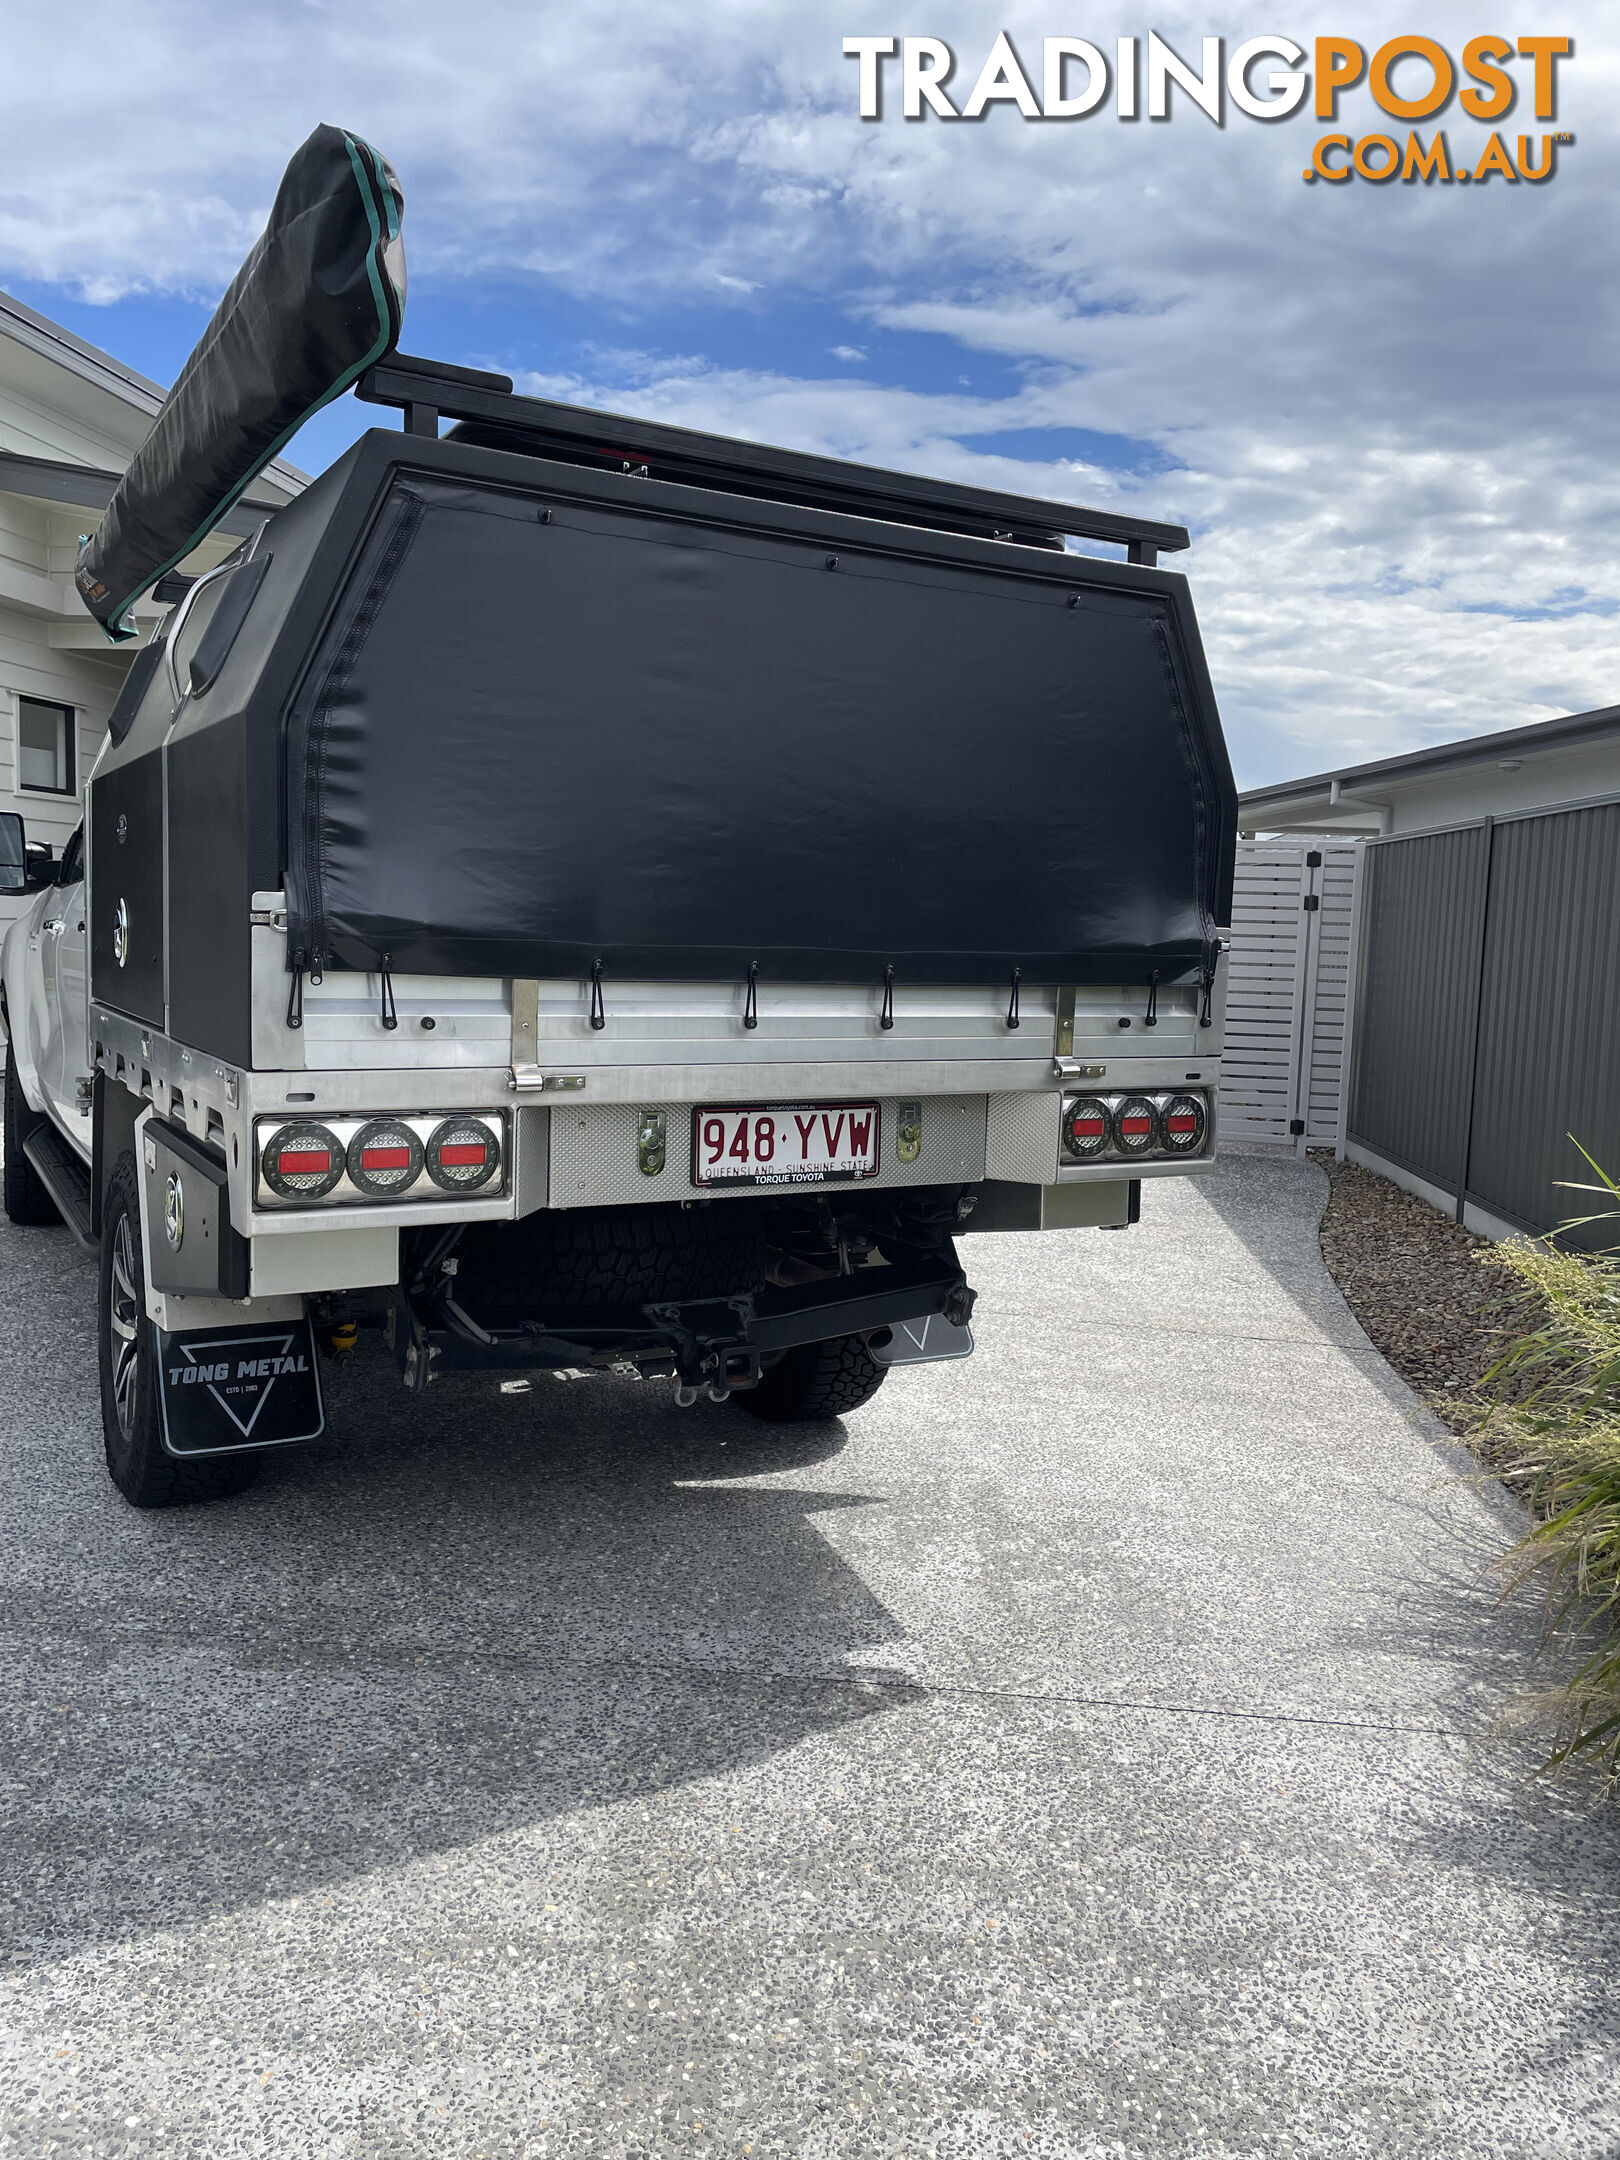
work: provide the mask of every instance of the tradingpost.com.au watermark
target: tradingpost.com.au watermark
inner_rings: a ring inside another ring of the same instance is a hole
[[[1371,52],[1348,36],[1317,36],[1310,49],[1282,35],[1253,36],[1225,55],[1223,38],[1204,37],[1197,68],[1156,33],[1115,39],[1112,57],[1093,42],[1074,36],[1045,37],[1038,71],[1032,76],[1004,30],[996,38],[963,97],[968,76],[945,40],[927,36],[848,36],[843,53],[858,62],[859,116],[879,122],[897,108],[903,120],[980,120],[997,104],[1013,105],[1026,121],[1076,121],[1111,107],[1119,120],[1169,121],[1179,111],[1194,107],[1217,126],[1225,126],[1227,105],[1250,119],[1272,123],[1293,116],[1313,93],[1316,121],[1338,123],[1340,97],[1364,84],[1381,114],[1396,122],[1434,121],[1452,104],[1488,132],[1471,141],[1449,142],[1445,129],[1322,133],[1301,176],[1308,182],[1506,182],[1545,182],[1556,170],[1558,148],[1574,138],[1553,128],[1505,132],[1491,123],[1507,119],[1523,96],[1538,123],[1555,122],[1561,63],[1575,51],[1573,37],[1481,35],[1468,40],[1457,57],[1434,39],[1419,35],[1393,36]]]

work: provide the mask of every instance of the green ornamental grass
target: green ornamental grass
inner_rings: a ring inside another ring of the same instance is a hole
[[[1512,1339],[1485,1379],[1493,1394],[1472,1435],[1495,1469],[1525,1497],[1537,1521],[1504,1561],[1510,1590],[1538,1578],[1547,1590],[1547,1632],[1581,1660],[1551,1697],[1557,1730],[1547,1769],[1585,1762],[1599,1768],[1611,1793],[1620,1785],[1620,1261],[1614,1248],[1592,1254],[1572,1249],[1555,1239],[1542,1243],[1511,1241],[1482,1252],[1482,1263],[1517,1279],[1529,1325]],[[1620,1185],[1581,1149],[1600,1182],[1570,1188],[1607,1197],[1614,1205],[1563,1225],[1560,1232],[1620,1218]]]

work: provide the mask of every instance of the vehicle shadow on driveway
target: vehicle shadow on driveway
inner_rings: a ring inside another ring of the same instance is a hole
[[[816,1515],[872,1503],[814,1491],[813,1468],[844,1445],[843,1427],[771,1428],[718,1405],[680,1412],[656,1383],[538,1380],[529,1400],[448,1382],[417,1401],[374,1346],[330,1384],[328,1439],[268,1461],[258,1486],[237,1501],[141,1516],[106,1486],[85,1414],[34,1457],[36,1476],[8,1481],[10,1734],[5,1857],[11,1957],[50,1957],[287,1896],[572,1812],[738,1770],[922,1692],[860,1676],[861,1653],[897,1636],[890,1614],[815,1528]]]

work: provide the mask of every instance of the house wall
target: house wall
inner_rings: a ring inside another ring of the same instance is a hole
[[[1382,796],[1391,804],[1393,833],[1406,834],[1466,823],[1489,816],[1507,817],[1532,809],[1564,805],[1620,791],[1620,738],[1556,752],[1544,752],[1525,757],[1517,770],[1505,771],[1497,764],[1470,765],[1423,780],[1410,781]]]
[[[80,820],[83,787],[104,735],[106,720],[128,667],[125,654],[73,648],[67,641],[82,636],[87,618],[70,585],[79,534],[92,513],[60,509],[31,498],[0,492],[0,809],[21,812],[30,840],[46,840],[59,853]],[[130,445],[109,429],[96,429],[80,414],[50,412],[32,389],[8,380],[8,350],[0,342],[0,449],[119,470],[127,461]],[[69,705],[77,712],[75,794],[71,797],[20,788],[17,775],[19,699],[25,695]],[[0,894],[0,935],[27,903],[16,896]],[[145,425],[144,416],[131,415],[126,435]],[[38,373],[38,356],[28,355],[29,374]]]
[[[1442,829],[1491,817],[1511,817],[1531,810],[1559,808],[1620,793],[1620,726],[1620,722],[1576,745],[1510,748],[1499,758],[1471,754],[1441,768],[1410,775],[1371,775],[1351,785],[1335,804],[1326,785],[1317,784],[1270,804],[1240,801],[1239,830],[1245,834],[1327,833],[1408,834]]]

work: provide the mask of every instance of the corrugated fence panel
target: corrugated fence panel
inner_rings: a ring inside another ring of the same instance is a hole
[[[1482,826],[1369,845],[1365,864],[1358,1009],[1347,1136],[1450,1192],[1456,1192],[1466,1144],[1479,978],[1479,956],[1488,834]]]
[[[1300,1005],[1299,968],[1303,942],[1304,848],[1294,843],[1240,842],[1237,854],[1219,1105],[1222,1138],[1288,1142]]]
[[[1620,1175],[1620,803],[1504,823],[1495,828],[1468,1185],[1473,1202],[1523,1226],[1542,1230],[1605,1204],[1599,1197],[1559,1189],[1558,1179],[1592,1179],[1574,1146],[1575,1139],[1614,1175]],[[1572,1241],[1594,1249],[1620,1243],[1620,1222],[1572,1233]]]

